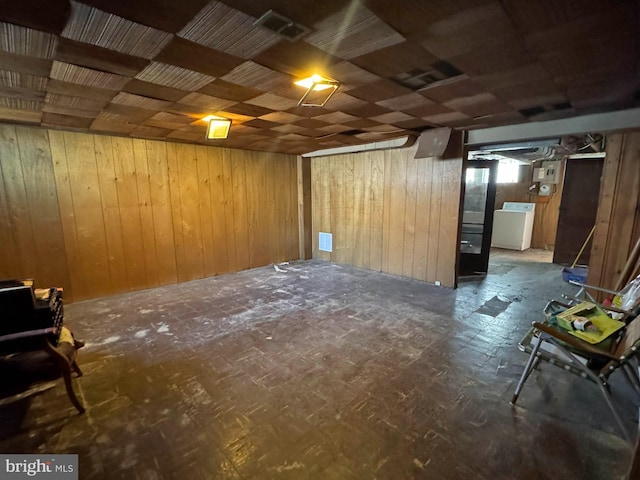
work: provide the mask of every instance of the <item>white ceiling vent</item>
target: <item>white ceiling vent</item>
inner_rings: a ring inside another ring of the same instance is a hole
[[[254,24],[270,30],[283,36],[292,42],[301,38],[309,33],[311,29],[296,23],[290,19],[271,10],[269,10],[254,22]]]

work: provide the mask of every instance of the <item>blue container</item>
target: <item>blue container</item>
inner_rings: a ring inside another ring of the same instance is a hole
[[[587,276],[588,270],[586,267],[576,267],[572,268],[568,267],[564,267],[562,270],[562,277],[564,281],[568,282],[573,281],[581,283],[586,283]]]

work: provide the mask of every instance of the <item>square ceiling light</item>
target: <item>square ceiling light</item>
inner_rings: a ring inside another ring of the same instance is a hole
[[[297,105],[298,106],[321,107],[325,105],[341,84],[339,81],[324,77],[317,74],[312,75],[312,76],[295,82],[296,85],[307,88],[307,90],[299,101]]]
[[[232,122],[231,119],[220,117],[210,116],[203,119],[203,120],[208,122],[208,126],[206,136],[207,140],[226,139],[228,136]]]

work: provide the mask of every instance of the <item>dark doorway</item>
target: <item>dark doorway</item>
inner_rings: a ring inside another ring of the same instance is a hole
[[[600,183],[604,161],[603,157],[595,158],[571,158],[567,159],[560,207],[553,261],[558,264],[572,264],[592,229],[595,224],[599,197]],[[590,243],[586,247],[581,255],[578,264],[589,264]]]
[[[460,248],[459,253],[459,266],[458,271],[459,275],[469,275],[486,273],[488,269],[493,220],[493,213],[495,202],[497,171],[498,162],[493,160],[473,160],[465,162],[463,174],[464,182],[464,190]]]

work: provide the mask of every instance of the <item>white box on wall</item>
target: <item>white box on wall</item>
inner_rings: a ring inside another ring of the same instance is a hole
[[[318,247],[320,251],[331,252],[332,252],[332,235],[331,233],[319,232],[319,236]]]

